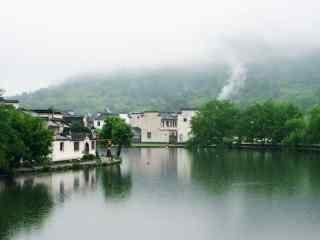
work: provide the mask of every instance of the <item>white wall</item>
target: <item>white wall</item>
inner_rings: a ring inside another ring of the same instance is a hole
[[[94,120],[93,123],[94,128],[97,129],[102,129],[104,125],[104,120]]]
[[[125,121],[125,123],[130,124],[130,122],[129,115],[126,113],[121,113],[120,112],[119,117]]]
[[[79,151],[74,151],[74,142],[76,142],[77,141],[67,140],[57,140],[53,141],[51,158],[53,162],[60,161],[76,159],[80,159],[83,157],[85,150],[85,144],[88,143],[89,145],[89,154],[97,155],[96,154],[96,141],[94,140],[89,140],[88,138],[82,141],[79,141]],[[64,145],[64,149],[62,152],[60,149],[60,145],[61,141]],[[95,141],[94,145],[95,145],[94,149],[92,149],[91,141]]]
[[[183,143],[189,140],[191,136],[190,134],[191,132],[191,120],[197,113],[197,111],[191,110],[182,110],[178,115],[177,128],[178,126],[178,141],[179,143]]]
[[[168,143],[169,141],[169,131],[161,128],[161,118],[159,112],[144,112],[146,113],[132,114],[130,120],[130,125],[133,127],[139,127],[141,130],[141,142],[157,143],[159,142],[164,143]],[[148,138],[148,132],[151,132],[151,138]]]

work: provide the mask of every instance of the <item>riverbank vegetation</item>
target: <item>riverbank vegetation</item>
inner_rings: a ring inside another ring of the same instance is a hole
[[[320,144],[320,106],[316,106],[306,113],[304,113],[296,106],[290,103],[276,102],[271,100],[258,103],[254,103],[242,109],[230,101],[223,101],[215,100],[209,102],[201,107],[197,116],[192,119],[192,134],[193,136],[189,142],[189,146],[194,147],[201,147],[218,144],[229,143],[242,143],[283,144],[293,146],[300,144]]]
[[[45,123],[41,120],[23,112],[10,107],[0,106],[0,171],[7,171],[19,165],[22,160],[26,160],[31,161],[37,164],[42,164],[46,162],[50,153],[53,136],[51,131],[46,128]]]
[[[133,135],[131,128],[124,120],[118,117],[108,117],[105,119],[105,123],[101,132],[100,131],[100,135],[103,139],[110,140],[110,144],[117,145],[117,157],[121,157],[120,156],[122,149],[122,147],[126,147],[130,146],[132,141]]]

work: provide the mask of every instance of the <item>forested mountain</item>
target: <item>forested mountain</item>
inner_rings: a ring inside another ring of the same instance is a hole
[[[66,110],[72,109],[80,113],[102,111],[107,107],[113,111],[137,111],[154,109],[165,111],[174,111],[184,107],[196,107],[212,99],[216,98],[230,76],[231,68],[227,66],[202,66],[202,67],[166,69],[158,69],[142,71],[120,71],[108,74],[91,74],[75,77],[58,86],[54,86],[38,90],[32,93],[16,96],[25,107],[43,108],[52,106],[59,109]],[[310,56],[265,61],[258,63],[246,65],[246,80],[244,86],[237,94],[232,99],[243,106],[251,102],[269,99],[293,102],[305,110],[320,102],[320,54],[308,55]]]

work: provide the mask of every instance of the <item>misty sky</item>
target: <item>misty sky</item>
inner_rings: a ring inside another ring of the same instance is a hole
[[[320,47],[320,0],[218,0],[195,0],[191,1],[181,0],[59,0],[52,1],[42,0],[3,0],[0,4],[0,88],[5,88],[8,95],[36,89],[60,82],[66,78],[76,74],[91,72],[106,72],[116,69],[201,64],[210,64],[216,62],[252,61],[263,56],[289,55],[294,56],[312,51]]]

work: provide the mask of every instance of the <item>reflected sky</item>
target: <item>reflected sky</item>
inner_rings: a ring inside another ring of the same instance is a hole
[[[62,172],[49,175],[43,175],[19,177],[14,181],[0,181],[0,239],[80,239],[97,238],[136,239],[271,239],[317,239],[320,234],[320,164],[318,155],[298,153],[242,151],[224,151],[212,150],[192,152],[182,149],[147,148],[143,149],[126,149],[123,154],[123,163],[119,166],[70,172]],[[7,219],[11,223],[5,225]]]

